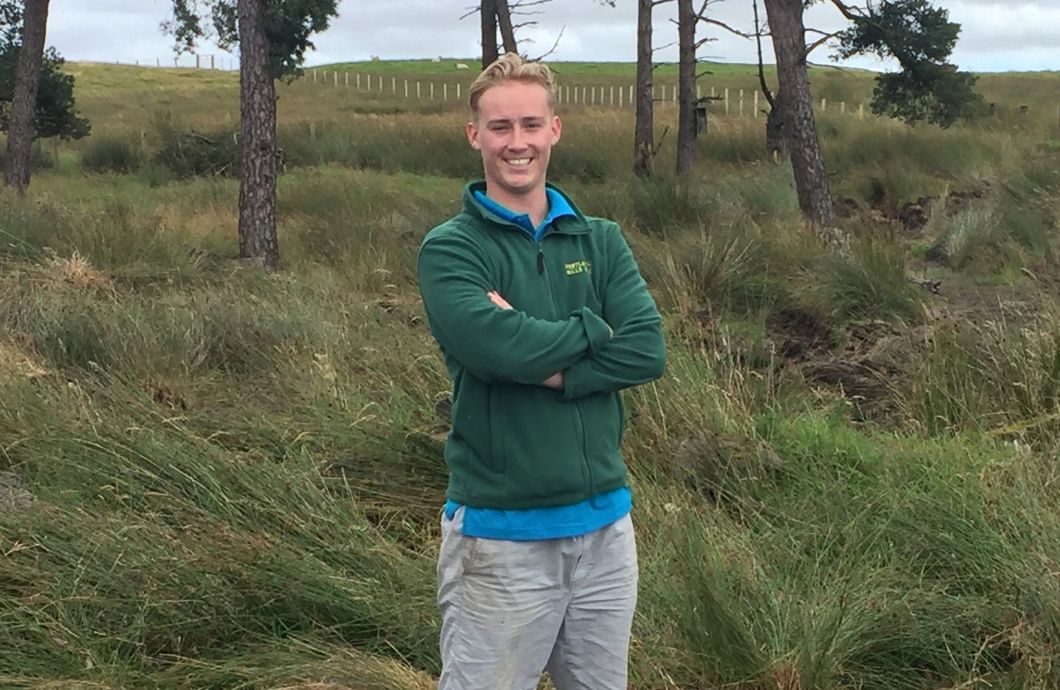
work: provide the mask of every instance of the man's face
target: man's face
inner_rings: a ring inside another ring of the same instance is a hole
[[[488,194],[500,202],[529,198],[544,188],[551,147],[560,140],[561,122],[549,107],[547,90],[538,84],[510,81],[488,88],[480,97],[477,116],[467,126],[467,134],[470,145],[481,152]]]

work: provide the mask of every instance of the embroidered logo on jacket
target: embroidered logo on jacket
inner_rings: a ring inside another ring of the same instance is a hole
[[[582,273],[591,273],[592,266],[591,262],[585,260],[581,260],[565,264],[565,272],[568,277]]]

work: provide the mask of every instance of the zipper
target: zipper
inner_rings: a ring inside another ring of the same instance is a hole
[[[582,455],[585,471],[588,491],[587,494],[590,498],[596,496],[591,466],[589,460],[586,446],[587,442],[587,436],[585,426],[584,419],[580,402],[574,401],[577,414],[578,427],[581,440]]]
[[[539,275],[543,276],[547,292],[549,296],[552,309],[552,318],[559,318],[558,308],[552,286],[551,279],[546,266],[542,243],[547,234],[540,239],[533,240],[537,247],[537,271]]]

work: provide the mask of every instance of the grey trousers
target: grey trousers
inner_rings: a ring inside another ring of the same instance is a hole
[[[632,522],[628,515],[610,525],[580,537],[524,542],[465,537],[461,532],[463,508],[450,520],[442,518],[442,543],[438,565],[438,602],[442,620],[441,641],[442,671],[438,690],[536,690],[543,671],[547,670],[557,690],[627,690],[628,649],[637,593],[637,557]]]

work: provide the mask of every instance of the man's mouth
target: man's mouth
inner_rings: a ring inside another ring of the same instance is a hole
[[[531,158],[527,157],[521,158],[515,158],[507,159],[506,162],[510,165],[514,167],[526,167],[531,163]]]

